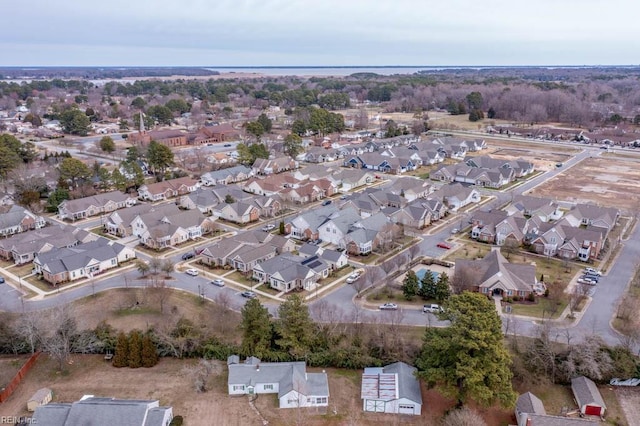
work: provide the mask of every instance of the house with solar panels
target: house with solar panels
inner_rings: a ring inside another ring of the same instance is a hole
[[[397,362],[383,367],[373,367],[365,368],[362,379],[361,396],[363,403],[363,411],[368,412],[398,414],[421,415],[422,398],[420,384],[415,374],[416,368],[402,362]]]

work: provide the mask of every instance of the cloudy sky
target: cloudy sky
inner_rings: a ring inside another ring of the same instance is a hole
[[[635,0],[261,0],[31,0],[27,2],[5,2],[0,15],[0,66],[273,66],[296,65],[306,66],[385,65],[554,65],[640,64],[640,2]]]

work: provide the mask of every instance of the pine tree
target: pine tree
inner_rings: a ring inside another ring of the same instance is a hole
[[[316,337],[316,327],[310,316],[308,308],[299,295],[294,294],[281,304],[278,310],[279,320],[276,324],[276,329],[280,337],[277,341],[278,346],[285,351],[295,360],[304,359],[307,355],[313,351],[313,344]]]
[[[420,297],[424,300],[435,299],[436,289],[436,284],[431,270],[427,269],[421,281],[421,285],[419,293]]]
[[[413,270],[410,270],[407,274],[403,282],[402,289],[404,297],[408,300],[412,300],[419,291],[419,281],[417,276]]]
[[[265,358],[268,354],[271,348],[271,343],[273,336],[273,328],[267,308],[263,307],[258,299],[254,298],[249,300],[241,310],[242,318],[240,325],[242,332],[242,353],[247,356],[255,356],[259,358]]]
[[[143,336],[142,342],[142,348],[141,352],[142,360],[142,367],[149,368],[155,366],[158,362],[158,355],[157,350],[155,345],[151,339],[150,335],[148,333]]]
[[[450,294],[451,294],[449,286],[449,280],[448,275],[443,271],[439,276],[437,281],[435,284],[434,298],[440,303],[444,301],[449,298]]]
[[[129,351],[128,364],[130,368],[138,368],[142,366],[142,341],[139,330],[134,330],[130,332],[129,339]]]
[[[115,353],[112,362],[114,367],[118,367],[119,368],[128,366],[128,360],[129,354],[128,347],[128,340],[126,335],[122,331],[118,335],[115,349]]]
[[[285,225],[284,221],[280,221],[279,228],[279,233],[280,235],[284,235],[286,232]]]

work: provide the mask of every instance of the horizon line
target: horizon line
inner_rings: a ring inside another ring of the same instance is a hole
[[[0,65],[0,68],[16,68],[20,69],[31,68],[209,68],[236,69],[240,68],[245,69],[259,68],[266,69],[282,68],[289,69],[314,68],[320,69],[327,68],[532,68],[545,67],[568,68],[615,67],[640,67],[640,64],[583,64],[579,65],[557,64],[521,65],[493,65],[486,64],[482,65]]]

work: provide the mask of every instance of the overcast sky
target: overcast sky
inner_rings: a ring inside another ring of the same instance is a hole
[[[263,0],[31,0],[27,2],[5,2],[0,13],[0,66],[166,66],[403,65],[555,65],[640,64],[640,2],[635,0]]]

